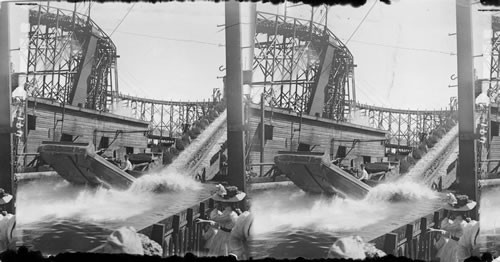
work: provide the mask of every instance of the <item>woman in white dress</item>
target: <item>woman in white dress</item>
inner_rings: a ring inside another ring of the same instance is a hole
[[[224,209],[222,213],[217,213],[209,220],[198,219],[197,223],[208,223],[213,226],[220,226],[207,247],[208,248],[210,256],[229,256],[230,248],[229,244],[232,230],[238,218],[237,208],[236,204],[244,199],[246,195],[244,192],[238,191],[236,187],[229,187],[225,188],[221,185],[217,185],[217,194],[212,198],[221,204]]]
[[[471,210],[476,206],[476,202],[468,200],[468,196],[460,195],[456,196],[450,192],[448,195],[448,202],[444,207],[444,209],[449,211],[449,215],[441,221],[440,229],[431,229],[432,231],[439,232],[436,243],[434,245],[438,250],[436,257],[439,258],[440,262],[458,262],[457,249],[458,251],[458,242],[464,231],[463,230],[467,222],[466,223],[467,212]]]

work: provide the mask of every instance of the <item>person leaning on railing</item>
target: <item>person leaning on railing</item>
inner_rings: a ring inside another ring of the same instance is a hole
[[[436,256],[440,262],[456,262],[460,261],[460,240],[464,236],[465,232],[464,228],[467,227],[468,221],[467,223],[468,218],[467,213],[476,207],[476,202],[469,200],[466,195],[455,195],[452,193],[447,194],[447,202],[443,208],[449,211],[448,217],[444,218],[441,224],[441,229],[430,229],[431,231],[441,233],[436,236],[436,241],[434,245],[438,251]]]
[[[244,201],[246,205],[246,211],[240,214],[231,232],[230,241],[230,254],[241,260],[249,260],[250,256],[249,242],[251,235],[251,231],[254,218],[250,211],[250,203],[249,199],[245,199]]]
[[[232,229],[235,225],[238,216],[236,204],[244,199],[246,195],[244,192],[240,192],[236,187],[225,187],[221,185],[217,185],[217,192],[213,199],[215,201],[220,202],[224,209],[222,214],[217,214],[210,220],[197,219],[196,223],[208,223],[211,225],[219,225],[220,227],[213,239],[208,247],[210,256],[225,256],[229,255],[229,243]]]

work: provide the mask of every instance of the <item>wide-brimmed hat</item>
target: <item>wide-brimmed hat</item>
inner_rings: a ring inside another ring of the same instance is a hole
[[[360,236],[352,236],[340,238],[334,242],[334,243],[330,248],[328,254],[328,258],[333,259],[337,258],[338,259],[355,259],[353,260],[359,259],[361,260],[366,258],[364,247],[364,243]]]
[[[10,202],[12,200],[13,196],[10,194],[6,193],[4,189],[0,188],[0,205],[6,204]]]
[[[237,187],[232,186],[224,187],[224,186],[220,184],[216,186],[216,191],[214,196],[212,197],[214,201],[225,202],[237,202],[241,201],[246,197],[246,193],[239,191]]]
[[[446,210],[455,211],[463,211],[461,212],[469,211],[473,209],[474,209],[477,204],[476,202],[469,199],[467,195],[456,195],[452,193],[448,193],[447,196],[447,203],[442,207]]]
[[[100,253],[117,254],[127,254],[144,255],[144,251],[142,242],[141,238],[133,227],[122,227],[112,232],[108,237],[106,243],[102,244],[88,252]]]

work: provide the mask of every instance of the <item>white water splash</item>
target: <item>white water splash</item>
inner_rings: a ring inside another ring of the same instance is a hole
[[[159,192],[172,191],[191,190],[193,191],[200,190],[202,187],[200,183],[192,178],[189,174],[184,173],[174,172],[170,168],[165,168],[164,170],[157,172],[149,174],[143,176],[138,178],[127,191],[131,193],[144,192]]]
[[[484,187],[481,192],[480,209],[480,214],[481,232],[489,234],[500,234],[500,207],[498,201],[500,198],[500,187],[496,186],[497,187]]]
[[[419,201],[437,198],[437,194],[424,186],[410,182],[399,183],[395,182],[377,186],[362,200],[355,200],[323,197],[311,195],[302,192],[294,193],[284,190],[267,191],[253,195],[252,200],[252,209],[255,216],[254,229],[255,234],[267,234],[282,230],[306,228],[320,232],[334,232],[359,229],[391,217],[391,210],[400,209],[401,205],[410,205]],[[400,203],[393,203],[394,194],[399,196]]]
[[[185,169],[186,163],[213,135],[220,125],[225,123],[225,114],[221,114],[196,140],[191,143],[169,167],[159,170],[154,170],[136,180],[128,190],[122,191],[99,188],[95,189],[75,186],[63,180],[36,180],[20,186],[17,195],[17,210],[19,224],[26,224],[57,219],[74,219],[89,222],[95,222],[122,221],[137,215],[143,214],[158,207],[165,205],[166,195],[183,198],[197,194],[203,187],[201,183],[195,180]],[[158,194],[154,191],[162,192],[165,194]]]
[[[386,201],[392,202],[405,201],[412,201],[424,199],[435,199],[438,197],[438,193],[425,186],[414,182],[407,181],[401,180],[403,181],[398,181],[386,183],[378,185],[370,190],[368,194],[364,199],[369,202]]]

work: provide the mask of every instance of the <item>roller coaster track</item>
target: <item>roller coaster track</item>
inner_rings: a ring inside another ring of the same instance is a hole
[[[348,121],[352,109],[360,110],[369,120],[370,126],[389,131],[387,146],[395,148],[410,149],[420,142],[421,137],[450,118],[454,118],[455,109],[431,111],[403,110],[365,105],[351,102],[355,98],[353,94],[353,56],[346,46],[327,28],[323,25],[302,19],[261,12],[257,12],[252,85],[252,92],[264,92],[267,98],[266,103],[274,108],[283,108],[302,114],[313,114],[318,107],[321,112],[320,117],[343,121]],[[185,132],[186,125],[192,125],[202,117],[206,116],[222,97],[214,97],[205,101],[167,101],[129,96],[118,92],[116,73],[116,47],[107,34],[88,16],[60,8],[38,5],[29,11],[30,30],[29,37],[27,81],[32,96],[56,100],[65,104],[77,103],[78,94],[84,91],[85,95],[82,105],[87,108],[102,111],[113,111],[113,105],[118,104],[128,109],[132,117],[150,122],[151,134],[161,137],[179,137]],[[88,88],[77,80],[85,73],[89,82]],[[94,50],[90,46],[93,38],[95,42]],[[95,59],[88,59],[93,55]]]

